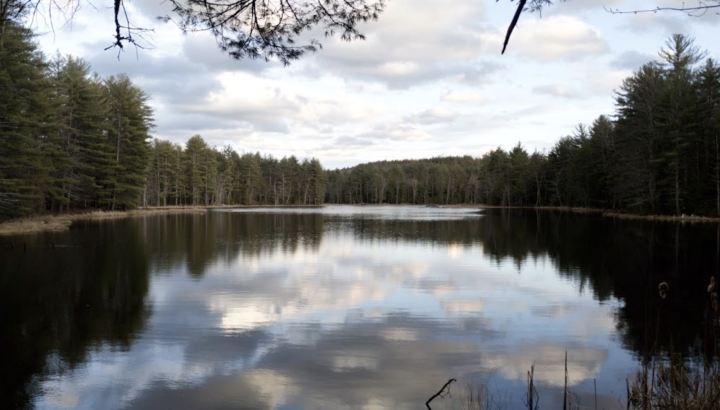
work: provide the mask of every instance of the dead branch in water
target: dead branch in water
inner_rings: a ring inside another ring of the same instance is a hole
[[[446,389],[448,389],[450,384],[456,381],[456,379],[455,378],[451,378],[443,385],[441,389],[427,400],[425,404],[428,410],[432,410],[430,404],[433,400],[442,395]]]
[[[526,403],[528,407],[528,410],[537,410],[538,406],[539,397],[536,389],[534,383],[534,364],[532,364],[527,374],[528,384],[528,389],[526,399]]]
[[[567,350],[565,351],[564,370],[564,380],[563,401],[563,410],[567,410],[568,396],[568,377],[567,356]]]

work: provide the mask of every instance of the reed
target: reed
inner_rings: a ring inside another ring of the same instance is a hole
[[[628,410],[659,410],[670,409],[715,410],[720,409],[720,357],[716,353],[700,362],[689,362],[677,353],[646,362],[633,377],[626,379],[626,390],[625,405]],[[704,343],[714,345],[713,352],[720,352],[720,303],[715,279],[711,278],[707,287],[707,320],[710,331],[706,332]],[[460,401],[463,405],[458,406],[456,400],[453,409],[486,410],[504,408],[501,402],[495,400],[486,385],[468,385],[465,400]],[[523,399],[525,409],[532,410],[540,409],[540,399],[535,381],[535,366],[531,365],[527,373],[527,385]],[[566,351],[564,361],[563,410],[592,408],[588,405],[580,406],[577,398],[569,388],[568,381],[568,356]],[[658,302],[665,303],[670,291],[670,285],[665,281],[658,285]],[[593,378],[593,408],[598,410],[597,380]],[[658,357],[654,351],[650,357]],[[662,317],[657,326],[662,325]]]
[[[629,408],[640,409],[691,409],[704,410],[717,409],[720,402],[720,365],[717,360],[712,363],[696,366],[687,364],[679,357],[675,356],[667,362],[654,361],[639,371],[629,386]]]

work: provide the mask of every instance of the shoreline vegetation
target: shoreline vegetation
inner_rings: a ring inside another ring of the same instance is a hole
[[[706,289],[707,294],[703,316],[705,331],[697,342],[704,350],[703,356],[697,360],[688,358],[680,351],[674,350],[664,351],[654,344],[649,354],[640,358],[641,366],[635,373],[625,378],[626,389],[625,397],[597,396],[597,379],[593,378],[593,391],[577,392],[569,385],[568,370],[568,353],[566,349],[564,360],[564,384],[562,388],[562,409],[598,408],[598,399],[611,402],[603,403],[600,408],[653,409],[683,409],[712,410],[718,408],[717,404],[720,400],[720,363],[717,352],[720,345],[720,301],[714,275],[711,278]],[[477,410],[487,410],[504,407],[496,402],[497,398],[485,384],[467,384],[465,392],[453,399],[449,393],[450,386],[456,379],[452,378],[436,393],[429,398],[425,404],[428,410],[433,410],[431,403],[434,399],[449,397],[453,408],[461,408]],[[657,294],[654,299],[658,313],[656,324],[645,323],[648,327],[656,326],[656,333],[663,322],[670,320],[671,306],[668,301],[671,290],[670,284],[664,281],[657,285]],[[534,377],[536,364],[532,364],[527,372],[527,385],[523,399],[526,409],[533,410],[539,408],[540,395]]]
[[[59,232],[67,230],[75,221],[86,220],[107,220],[163,214],[206,213],[207,207],[179,207],[145,208],[122,211],[107,211],[97,210],[86,212],[77,212],[62,214],[50,214],[10,219],[5,221],[0,221],[0,236],[28,234],[44,232]]]
[[[624,80],[615,92],[615,110],[611,115],[600,115],[589,125],[580,124],[571,134],[561,138],[547,151],[529,151],[519,142],[514,148],[500,147],[480,155],[448,156],[420,159],[399,159],[369,162],[327,172],[325,203],[408,203],[445,204],[480,203],[506,206],[575,207],[614,210],[602,212],[620,218],[638,218],[656,220],[703,221],[720,216],[720,64],[697,47],[691,38],[675,33],[660,50],[658,61],[649,61]]]
[[[288,205],[284,206],[262,205],[253,206],[241,205],[220,205],[202,206],[180,205],[178,206],[146,207],[122,211],[110,211],[96,210],[85,212],[77,212],[62,214],[49,214],[10,219],[0,222],[0,236],[31,234],[45,232],[61,232],[69,229],[75,221],[96,221],[140,217],[165,214],[203,214],[212,209],[274,208],[319,208],[323,205]]]
[[[0,236],[31,234],[43,232],[60,232],[69,229],[75,221],[88,220],[96,221],[138,217],[166,214],[187,214],[192,213],[203,214],[210,210],[221,209],[301,208],[322,208],[329,205],[344,206],[353,206],[345,204],[301,205],[263,205],[204,205],[152,206],[123,211],[110,211],[96,210],[85,212],[77,212],[62,214],[49,214],[18,218],[0,221]],[[426,205],[398,204],[355,204],[355,206],[412,206],[449,209],[456,208],[470,208],[477,209],[481,213],[486,209],[522,210],[548,212],[567,212],[577,214],[584,214],[624,220],[638,220],[654,222],[693,223],[720,223],[720,217],[711,217],[692,215],[648,215],[627,213],[598,208],[569,207],[555,206],[508,206],[476,204]]]
[[[255,204],[307,205],[336,204],[407,204],[447,206],[474,204],[593,213],[620,219],[691,222],[718,222],[720,213],[720,64],[705,56],[688,37],[674,34],[660,51],[661,60],[647,63],[625,80],[616,94],[614,116],[601,115],[589,126],[579,125],[573,134],[560,139],[548,152],[528,152],[520,143],[510,150],[498,149],[477,155],[369,162],[337,170],[324,169],[318,158],[281,157],[210,145],[198,134],[181,144],[151,138],[153,115],[148,96],[125,76],[100,78],[85,61],[69,57],[50,60],[38,53],[31,30],[11,21],[7,25],[0,56],[14,64],[4,71],[18,92],[0,96],[0,105],[13,109],[0,115],[0,125],[9,124],[0,144],[0,220],[50,214],[67,215],[77,212],[111,211],[149,206],[251,206]],[[52,229],[61,229],[72,222],[60,220]]]
[[[45,232],[59,232],[67,230],[75,221],[88,220],[96,221],[138,217],[165,214],[187,214],[192,213],[203,214],[212,209],[232,209],[273,207],[264,205],[260,206],[219,206],[180,206],[146,207],[123,211],[109,211],[97,210],[85,212],[77,212],[62,214],[49,214],[18,218],[0,221],[0,236],[18,235]],[[287,207],[310,208],[319,206],[289,206]]]
[[[717,408],[717,404],[720,399],[720,369],[716,362],[705,362],[701,365],[689,364],[676,354],[646,363],[633,375],[625,378],[626,388],[625,397],[597,394],[597,379],[593,378],[593,391],[580,392],[568,385],[568,360],[566,351],[564,366],[565,383],[562,389],[562,409],[573,409],[624,408],[629,409],[683,409],[712,410]],[[451,391],[451,385],[458,380],[452,377],[424,403],[428,410],[435,410],[434,403],[445,409],[449,403],[454,408],[473,410],[490,410],[506,408],[502,395],[493,391],[485,384],[468,383],[453,395]],[[527,373],[526,388],[522,398],[524,406],[527,410],[538,410],[542,398],[534,379],[535,365],[531,365]]]

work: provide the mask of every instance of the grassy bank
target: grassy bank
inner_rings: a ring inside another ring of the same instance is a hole
[[[11,235],[26,234],[42,232],[57,232],[69,229],[73,222],[81,220],[105,220],[132,217],[138,217],[157,214],[204,213],[207,211],[208,207],[149,207],[145,208],[125,211],[97,211],[51,215],[39,215],[30,217],[7,220],[0,223],[0,235]]]

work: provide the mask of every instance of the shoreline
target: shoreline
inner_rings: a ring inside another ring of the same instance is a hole
[[[39,233],[44,232],[59,232],[67,230],[75,221],[88,220],[106,220],[128,218],[164,214],[183,214],[194,213],[203,214],[214,209],[288,208],[321,208],[327,205],[353,205],[351,204],[325,204],[323,205],[252,205],[178,206],[144,207],[132,210],[122,211],[92,211],[62,214],[53,214],[39,215],[0,221],[0,236],[4,236]],[[594,215],[610,218],[626,220],[638,220],[656,222],[691,223],[720,223],[720,217],[714,217],[690,215],[647,215],[622,212],[598,208],[569,207],[553,206],[509,206],[474,204],[426,205],[398,204],[380,204],[378,205],[409,206],[419,206],[443,208],[474,208],[479,210],[488,209],[508,209],[559,212]],[[374,206],[374,204],[362,204],[366,206]]]
[[[73,212],[61,214],[43,214],[0,221],[0,236],[31,234],[45,232],[61,232],[69,229],[73,222],[87,220],[106,220],[139,217],[164,214],[204,214],[214,209],[274,208],[318,208],[325,205],[287,205],[283,206],[267,205],[232,205],[186,206],[182,205],[172,206],[155,206],[141,207],[136,209],[123,211],[110,211],[94,210],[82,212]]]
[[[375,206],[394,207],[413,206],[430,208],[451,209],[475,209],[481,212],[486,209],[526,210],[539,211],[562,212],[581,214],[595,215],[610,218],[629,220],[640,220],[657,222],[692,223],[720,223],[720,216],[714,217],[710,216],[686,215],[639,214],[608,209],[565,206],[510,206],[462,203],[464,204],[396,204],[392,203],[374,204],[349,204],[327,203],[324,205],[341,206],[355,206],[366,207]]]
[[[692,223],[720,223],[720,217],[715,217],[692,215],[671,215],[649,214],[638,214],[599,208],[570,207],[568,206],[509,206],[487,205],[475,205],[481,209],[512,209],[541,211],[564,212],[594,215],[610,218],[626,220],[639,220],[657,222]]]
[[[169,214],[206,213],[208,209],[207,207],[189,207],[149,207],[123,211],[100,211],[96,210],[92,211],[62,214],[55,214],[39,215],[13,219],[0,222],[0,236],[4,236],[39,233],[42,232],[61,232],[67,230],[75,221],[88,220],[107,220],[148,216],[148,215]]]

